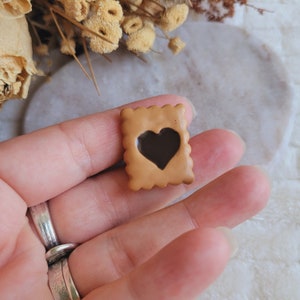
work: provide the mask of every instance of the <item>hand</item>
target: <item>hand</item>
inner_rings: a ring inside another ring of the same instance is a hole
[[[247,166],[235,167],[244,152],[244,145],[240,138],[230,131],[214,129],[202,133],[190,139],[194,163],[195,181],[192,185],[169,186],[163,189],[155,188],[149,191],[131,192],[127,187],[127,176],[122,167],[101,172],[121,160],[122,152],[119,118],[120,108],[70,121],[0,143],[0,299],[53,299],[48,284],[45,250],[27,216],[28,207],[50,200],[49,205],[53,223],[61,243],[74,242],[81,244],[69,256],[69,267],[76,286],[83,299],[89,300],[100,299],[144,300],[151,299],[192,299],[214,281],[224,268],[231,254],[230,245],[223,232],[214,228],[222,226],[233,227],[249,218],[263,208],[269,196],[269,185],[265,175],[257,167]],[[186,116],[190,123],[192,116],[192,110],[188,103],[180,97],[165,95],[130,104],[131,107],[182,103],[186,105]],[[193,194],[176,204],[167,205],[182,194],[197,189]]]

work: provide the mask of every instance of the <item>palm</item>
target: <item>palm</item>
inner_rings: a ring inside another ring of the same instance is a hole
[[[81,244],[69,257],[69,266],[76,285],[81,295],[87,299],[187,299],[202,291],[223,270],[230,251],[221,234],[209,228],[224,226],[232,227],[253,215],[263,206],[268,196],[268,184],[263,174],[254,167],[239,167],[221,176],[237,163],[243,153],[243,145],[233,133],[220,130],[212,130],[191,139],[196,180],[192,186],[181,185],[148,191],[132,192],[127,189],[127,178],[123,169],[116,169],[90,177],[109,167],[121,158],[122,150],[119,133],[118,109],[112,111],[73,121],[3,143],[0,147],[0,189],[2,197],[0,215],[1,224],[9,224],[0,228],[0,299],[52,299],[47,280],[47,267],[44,248],[26,218],[27,207],[49,200],[50,213],[61,243],[74,242]],[[204,186],[185,200],[171,206],[164,206],[188,190]],[[139,104],[144,106],[182,100],[166,96],[151,99]],[[187,117],[191,119],[191,110],[187,105]]]
[[[9,238],[11,244],[15,244],[16,247],[5,260],[4,265],[0,272],[0,295],[2,299],[53,299],[50,291],[48,287],[47,269],[47,265],[45,261],[45,251],[43,246],[32,231],[24,216],[22,219],[24,225],[19,234]]]

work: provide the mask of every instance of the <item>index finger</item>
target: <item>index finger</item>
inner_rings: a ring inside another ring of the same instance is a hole
[[[18,137],[0,144],[0,176],[4,181],[18,192],[26,202],[28,206],[33,206],[52,198],[74,186],[91,176],[109,167],[121,159],[122,149],[119,114],[121,108],[116,108],[111,110],[76,119],[36,131],[30,134]],[[189,122],[192,118],[192,109],[185,98],[173,95],[163,95],[125,105],[130,107],[171,104],[183,103],[186,108],[186,117]]]

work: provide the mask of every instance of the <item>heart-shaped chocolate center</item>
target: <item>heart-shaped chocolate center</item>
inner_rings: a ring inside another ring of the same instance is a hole
[[[180,145],[180,135],[176,131],[171,128],[164,128],[157,134],[152,131],[147,131],[142,134],[138,137],[138,141],[137,146],[141,154],[151,161],[157,165],[157,167],[163,170],[178,150]]]

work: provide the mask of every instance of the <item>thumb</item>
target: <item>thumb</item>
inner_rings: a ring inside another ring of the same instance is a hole
[[[0,230],[0,267],[7,263],[16,246],[17,238],[24,226],[27,222],[26,215],[27,207],[25,203],[15,191],[7,184],[0,178]]]

